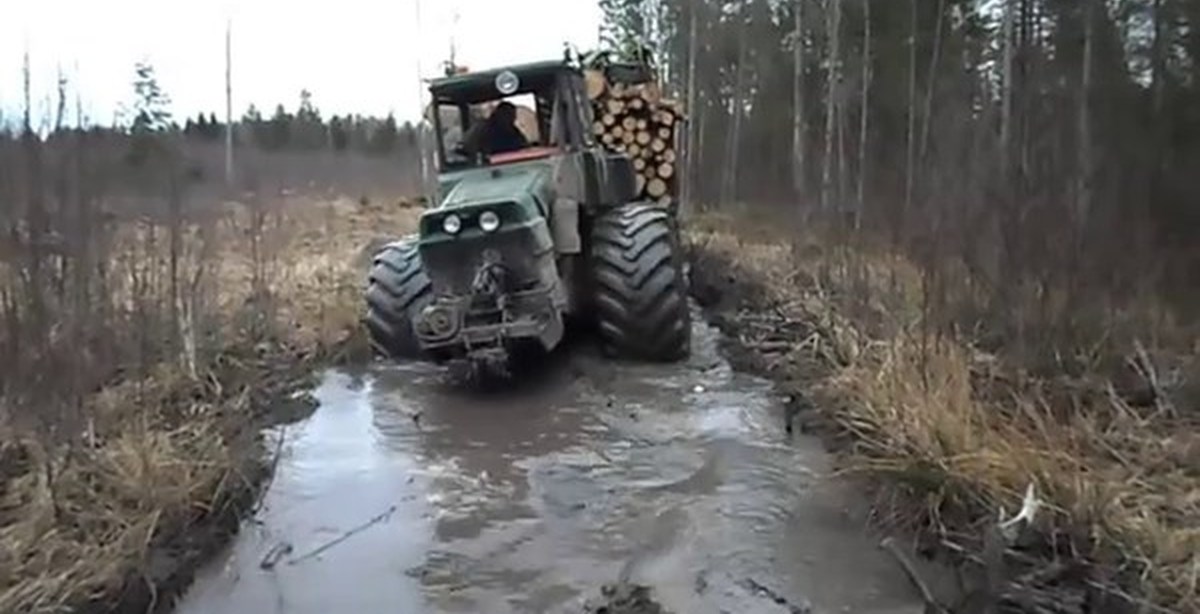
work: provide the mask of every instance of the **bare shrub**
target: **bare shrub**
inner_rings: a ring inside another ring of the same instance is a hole
[[[334,157],[321,152],[265,154],[247,151],[237,170],[246,181],[232,194],[215,180],[220,149],[170,131],[141,136],[140,155],[130,158],[131,137],[111,130],[61,128],[46,137],[0,135],[0,361],[0,529],[0,611],[53,612],[120,589],[128,578],[147,574],[148,554],[247,490],[255,456],[241,430],[260,414],[275,371],[293,372],[341,348],[358,333],[359,250],[385,229],[398,234],[411,228],[419,211],[394,203],[417,190],[404,182],[413,175],[395,160],[345,153]],[[366,191],[381,205],[364,208],[353,201]]]

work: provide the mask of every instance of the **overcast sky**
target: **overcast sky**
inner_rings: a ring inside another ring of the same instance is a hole
[[[434,76],[449,53],[452,32],[460,63],[478,68],[520,61],[560,57],[564,40],[586,48],[596,43],[599,14],[595,0],[421,0],[418,13],[417,0],[344,0],[306,3],[278,0],[44,0],[6,3],[0,23],[0,112],[9,119],[19,114],[22,102],[22,55],[27,43],[31,56],[35,109],[48,114],[59,65],[82,95],[86,114],[99,123],[110,123],[119,103],[131,99],[134,62],[145,57],[153,63],[178,115],[193,115],[200,110],[224,114],[224,28],[227,15],[233,19],[234,113],[238,117],[252,101],[267,113],[280,101],[293,110],[302,88],[308,88],[322,113],[384,114],[393,110],[399,119],[415,118],[419,112],[417,70],[419,61],[423,77]]]

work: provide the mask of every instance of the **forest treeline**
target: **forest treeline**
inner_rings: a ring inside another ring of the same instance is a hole
[[[239,143],[252,144],[265,151],[310,150],[354,151],[377,155],[387,155],[403,148],[416,148],[417,130],[409,121],[399,125],[392,114],[381,118],[352,115],[331,115],[327,119],[313,103],[309,92],[305,89],[295,110],[290,112],[280,103],[268,117],[252,104],[238,121],[236,128]],[[181,128],[184,135],[213,140],[223,138],[225,126],[213,113],[199,113],[195,118],[188,117]]]
[[[234,145],[269,152],[292,151],[345,151],[381,155],[414,150],[417,142],[417,128],[410,122],[399,123],[391,113],[383,117],[364,116],[360,114],[324,115],[308,89],[302,89],[293,111],[280,102],[268,116],[252,103],[234,122]],[[0,123],[0,138],[16,139],[23,136],[37,136],[46,141],[82,131],[95,136],[181,135],[192,141],[221,141],[224,137],[229,122],[219,119],[216,112],[202,112],[181,117],[173,110],[170,95],[160,86],[153,64],[140,61],[135,65],[131,101],[122,105],[117,116],[128,121],[117,121],[107,126],[84,120],[80,99],[71,100],[68,90],[71,83],[63,76],[59,75],[53,113],[37,122],[32,116],[31,92],[26,93],[25,116]]]
[[[990,298],[979,316],[1006,323],[996,334],[1042,334],[1028,323],[1034,316],[1012,309],[1017,294],[1048,295],[1050,287],[1067,294],[1049,327],[1077,341],[1081,326],[1131,296],[1152,293],[1190,302],[1200,297],[1199,185],[1200,153],[1200,1],[1167,0],[602,0],[608,41],[617,47],[646,42],[661,70],[690,110],[688,176],[692,200],[714,206],[736,202],[779,205],[761,215],[837,213],[862,229],[890,237],[925,263],[952,261],[966,267]]]
[[[265,116],[252,104],[235,123],[235,146],[250,147],[266,152],[311,151],[356,152],[372,155],[387,155],[402,151],[410,151],[417,146],[417,129],[409,122],[398,123],[391,114],[382,118],[358,115],[334,115],[323,118],[318,110],[301,106],[290,112],[280,103],[270,116]],[[215,113],[200,113],[181,122],[172,120],[161,132],[182,135],[192,141],[220,143],[224,139],[227,123],[219,119]],[[134,128],[92,125],[81,130],[94,135],[127,136],[136,132]],[[47,140],[78,132],[80,128],[63,124],[53,129]],[[10,127],[0,130],[0,139],[17,140],[22,130]]]

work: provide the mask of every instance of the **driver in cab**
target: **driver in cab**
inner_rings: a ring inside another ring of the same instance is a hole
[[[499,103],[486,120],[472,128],[468,137],[469,145],[469,150],[489,156],[519,150],[529,146],[529,142],[516,124],[517,112],[515,105],[508,101],[504,101]]]

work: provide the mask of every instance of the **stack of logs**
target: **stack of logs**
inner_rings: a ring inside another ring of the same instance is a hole
[[[632,159],[636,173],[638,197],[668,206],[678,196],[677,162],[679,157],[677,149],[677,128],[682,122],[682,107],[677,101],[663,98],[657,84],[653,82],[630,84],[608,82],[601,71],[587,71],[585,75],[587,84],[587,94],[593,106],[595,119],[593,132],[603,145],[610,150],[627,154]]]

